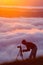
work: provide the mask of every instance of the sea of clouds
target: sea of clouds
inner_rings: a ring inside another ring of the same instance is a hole
[[[21,47],[24,48],[26,47],[21,44],[21,43],[23,39],[27,39],[25,40],[30,41],[36,44],[38,49],[37,52],[37,56],[43,55],[43,18],[22,18],[24,17],[16,18],[4,18],[0,17],[0,62],[11,61],[16,60],[17,55],[19,51],[20,50],[16,47],[19,45],[23,46]],[[32,34],[28,32],[27,33],[23,31],[20,30],[27,30],[25,31],[29,30],[33,30],[31,29],[35,29],[39,31],[34,31],[34,33]],[[29,57],[30,52],[26,52],[28,53],[23,53],[24,59]],[[17,59],[21,59],[20,55]],[[18,29],[19,31],[19,32],[17,31]],[[13,31],[13,32],[12,33],[12,31]],[[15,32],[16,31],[18,32]],[[22,32],[20,32],[20,31],[21,31]]]

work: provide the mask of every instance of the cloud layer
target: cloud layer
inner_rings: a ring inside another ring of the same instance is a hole
[[[15,59],[16,59],[17,54],[19,51],[19,49],[17,49],[17,45],[21,45],[20,44],[22,45],[23,48],[23,45],[21,43],[22,40],[25,39],[28,41],[30,41],[34,42],[37,46],[38,47],[37,56],[42,55],[43,55],[43,18],[11,18],[13,19],[7,18],[1,18],[0,16],[0,62],[11,61]],[[24,53],[24,58],[28,58],[28,54],[27,56],[28,53]],[[28,31],[32,30],[32,28],[34,33],[32,35],[30,31],[30,34],[29,32],[25,32]],[[36,29],[36,31],[33,30]],[[38,31],[37,32],[37,30],[38,30]],[[15,31],[16,31],[16,32],[15,33]],[[20,59],[20,58],[19,57],[19,59]],[[25,30],[25,31],[24,31],[24,30]]]
[[[31,18],[18,18],[6,19],[0,18],[0,32],[7,32],[12,30],[21,29],[29,30],[30,29],[34,29],[43,30],[43,18],[33,18],[35,19]]]

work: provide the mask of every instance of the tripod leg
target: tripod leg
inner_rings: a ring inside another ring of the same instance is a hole
[[[21,58],[23,59],[23,55],[24,54],[20,53]]]
[[[23,60],[23,55],[21,56],[22,58]]]
[[[19,53],[18,53],[16,58],[16,60],[19,55]]]

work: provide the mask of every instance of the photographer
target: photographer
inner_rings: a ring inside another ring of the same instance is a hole
[[[30,42],[25,41],[27,40],[22,40],[22,44],[24,44],[25,45],[27,49],[22,51],[25,52],[32,50],[30,55],[29,58],[35,58],[36,57],[37,47],[34,43]]]

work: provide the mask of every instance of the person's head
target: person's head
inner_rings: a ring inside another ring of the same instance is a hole
[[[22,44],[26,44],[26,40],[22,40]]]

